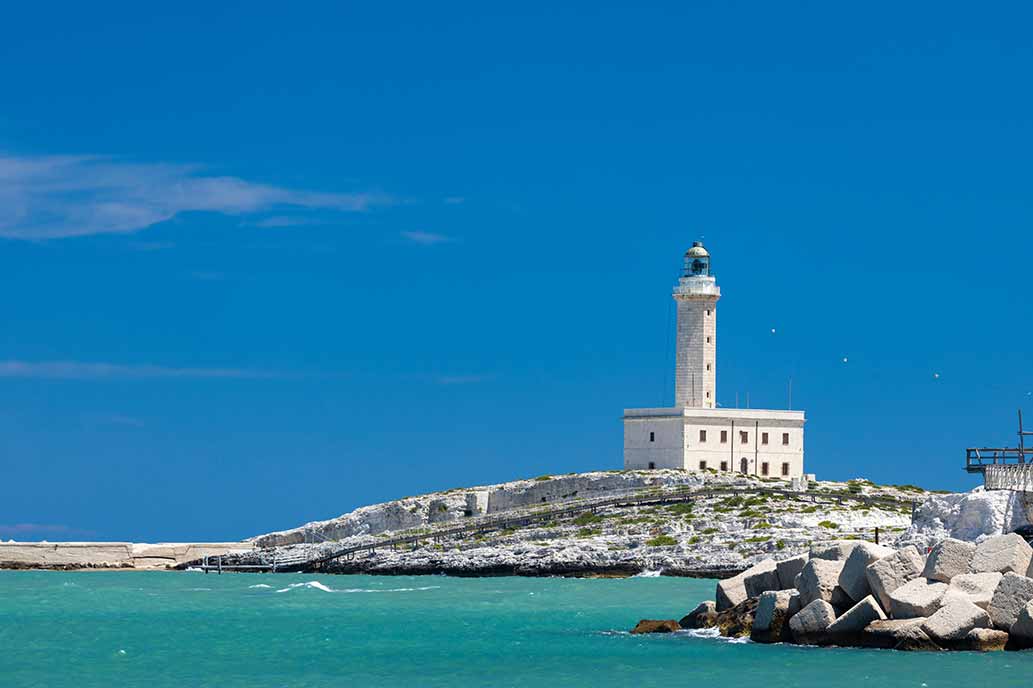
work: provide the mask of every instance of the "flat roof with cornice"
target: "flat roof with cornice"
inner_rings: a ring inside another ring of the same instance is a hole
[[[667,408],[642,408],[624,409],[624,419],[637,418],[681,417],[714,420],[722,419],[735,420],[772,420],[805,422],[805,412],[793,410],[752,409],[706,408],[669,407]]]

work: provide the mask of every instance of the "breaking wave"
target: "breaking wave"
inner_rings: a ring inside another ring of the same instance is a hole
[[[355,588],[339,589],[333,589],[318,581],[306,581],[308,582],[293,583],[284,588],[274,591],[280,593],[288,592],[292,590],[309,588],[334,593],[378,593],[405,592],[426,591],[440,588],[440,586],[429,586],[383,589]],[[272,587],[264,584],[249,586],[253,588],[262,587]]]

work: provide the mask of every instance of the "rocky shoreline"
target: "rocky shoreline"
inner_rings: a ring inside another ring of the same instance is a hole
[[[714,601],[706,601],[677,621],[643,619],[631,633],[667,633],[685,629],[715,628],[724,637],[749,637],[753,642],[926,651],[984,651],[1017,650],[1033,648],[1033,548],[1020,536],[1013,533],[985,538],[976,543],[950,538],[939,541],[925,554],[913,545],[893,549],[867,542],[843,541],[812,545],[808,554],[780,560],[765,559],[738,575],[717,583]]]

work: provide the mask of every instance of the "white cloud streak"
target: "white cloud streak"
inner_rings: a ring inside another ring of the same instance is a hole
[[[236,177],[205,175],[197,166],[130,162],[97,156],[53,156],[19,157],[0,154],[0,237],[25,240],[43,240],[108,233],[131,233],[171,219],[182,213],[196,211],[235,215],[257,215],[287,209],[359,212],[392,202],[388,195],[376,193],[330,193],[288,189],[244,180]]]
[[[94,362],[62,361],[50,361],[34,362],[14,360],[0,361],[0,378],[48,379],[53,380],[121,380],[207,378],[236,379],[263,379],[284,377],[277,372],[244,369],[214,368],[170,367],[147,364],[130,365]]]
[[[443,243],[449,243],[454,240],[450,237],[445,235],[419,231],[402,231],[401,236],[414,243],[425,245],[435,245]]]

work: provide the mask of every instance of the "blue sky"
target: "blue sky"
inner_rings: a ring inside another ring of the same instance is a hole
[[[966,446],[1013,442],[1017,407],[1033,418],[1030,298],[1033,44],[1029,42],[1030,9],[1025,4],[876,3],[854,8],[820,3],[521,4],[334,3],[183,3],[161,10],[131,2],[8,7],[0,37],[0,267],[0,537],[162,540],[236,538],[340,514],[359,505],[439,489],[552,473],[621,467],[621,409],[673,401],[671,289],[690,241],[705,238],[721,287],[717,400],[728,406],[748,392],[753,406],[783,407],[791,375],[795,407],[808,411],[807,467],[823,478],[853,478],[964,490],[976,483],[960,470]]]

